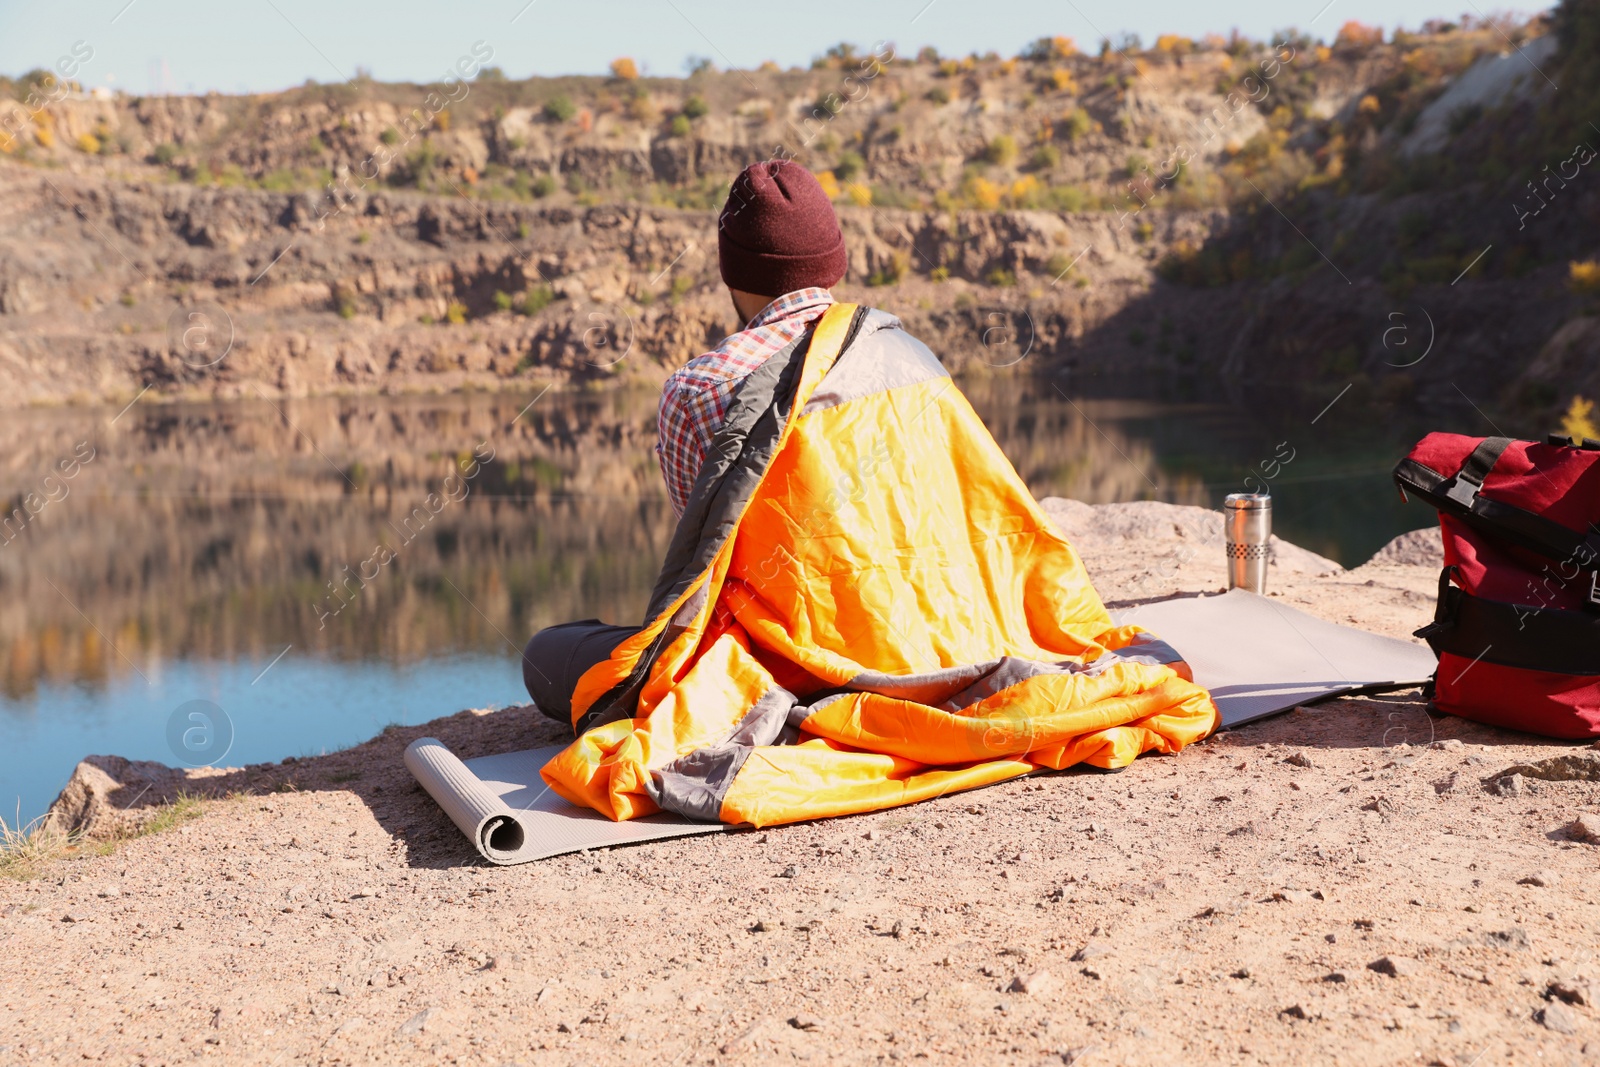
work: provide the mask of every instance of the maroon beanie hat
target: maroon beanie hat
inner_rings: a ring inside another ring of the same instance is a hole
[[[719,219],[719,250],[721,277],[730,287],[759,295],[775,297],[806,287],[830,288],[844,276],[847,264],[844,242],[832,204],[813,175],[800,164],[786,160],[770,160],[751,165],[736,178]]]

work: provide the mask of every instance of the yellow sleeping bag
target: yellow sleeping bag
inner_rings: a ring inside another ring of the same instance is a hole
[[[620,820],[666,810],[705,820],[766,825],[891,807],[1048,768],[1125,766],[1145,751],[1174,752],[1216,728],[1217,709],[1172,649],[1140,628],[1114,626],[1072,546],[1056,531],[938,360],[886,313],[841,303],[830,308],[811,334],[773,356],[744,382],[713,444],[658,579],[645,628],[582,676],[572,701],[577,740],[544,767],[543,778],[560,796]]]

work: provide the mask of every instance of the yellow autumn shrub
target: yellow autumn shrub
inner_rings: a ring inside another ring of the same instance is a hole
[[[981,176],[973,176],[966,184],[965,192],[976,208],[984,210],[994,210],[998,208],[1006,192],[1006,187]]]
[[[1564,416],[1561,430],[1562,434],[1580,442],[1585,438],[1600,439],[1600,430],[1593,420],[1594,401],[1578,396],[1574,396]]]
[[[1021,177],[1012,183],[1006,193],[1006,198],[1013,207],[1028,207],[1041,188],[1041,182],[1032,174]]]
[[[1572,261],[1569,266],[1568,286],[1573,292],[1586,295],[1600,293],[1600,262],[1590,260],[1588,261]]]

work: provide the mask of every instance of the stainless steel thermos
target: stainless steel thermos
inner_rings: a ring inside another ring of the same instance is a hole
[[[1242,588],[1265,596],[1271,525],[1271,496],[1266,493],[1234,493],[1226,496],[1224,502],[1225,534],[1229,588]]]

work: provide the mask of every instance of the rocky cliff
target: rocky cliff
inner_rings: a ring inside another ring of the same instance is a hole
[[[0,205],[0,367],[11,403],[130,398],[147,386],[162,395],[276,396],[374,389],[430,390],[662,376],[736,327],[715,262],[715,218],[711,212],[642,205],[561,206],[448,198],[401,190],[356,194],[335,218],[317,219],[310,195],[139,181],[120,183],[0,165],[9,192]],[[1140,241],[1104,213],[1002,212],[942,213],[843,206],[840,213],[851,249],[850,274],[840,294],[891,308],[955,367],[1005,368],[1069,354],[1070,345],[1151,285],[1150,254],[1173,240],[1202,240],[1210,220],[1200,215],[1171,218],[1159,239]],[[1054,284],[1047,271],[1058,258],[1091,247],[1072,270],[1095,285]],[[944,282],[911,276],[910,262],[937,264]],[[907,274],[900,286],[862,284],[897,269]],[[995,286],[983,280],[998,272],[1023,283]]]
[[[87,97],[38,73],[13,83],[0,108],[0,404],[456,389],[659,378],[735,325],[716,272],[713,213],[737,167],[778,154],[804,161],[834,190],[852,255],[841,295],[894,309],[957,370],[1132,375],[1155,388],[1355,389],[1371,403],[1459,403],[1460,381],[1526,415],[1547,414],[1597,366],[1590,272],[1600,189],[1590,181],[1579,114],[1592,93],[1581,60],[1594,4],[1568,1],[1553,21],[1440,24],[1387,40],[1352,24],[1326,45],[1300,34],[1271,42],[1163,37],[1156,47],[1081,53],[1065,38],[1043,40],[1018,58],[912,56],[840,46],[807,70],[703,71],[683,80],[627,77],[506,80],[476,52],[472,79],[426,86],[352,82],[257,96]]]

